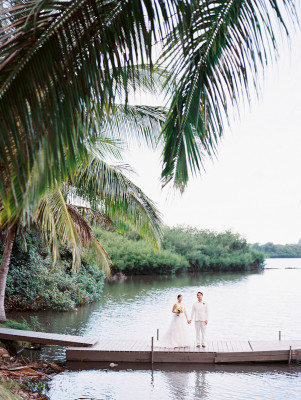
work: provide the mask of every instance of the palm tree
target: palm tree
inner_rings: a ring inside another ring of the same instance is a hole
[[[162,124],[165,113],[163,107],[135,106],[116,104],[112,108],[105,121],[101,117],[98,110],[93,107],[85,116],[85,123],[80,129],[85,132],[84,154],[75,154],[72,168],[68,169],[68,178],[64,183],[59,183],[63,175],[54,180],[55,187],[38,196],[39,189],[52,171],[45,169],[45,156],[42,150],[38,152],[27,183],[26,192],[23,196],[23,206],[15,220],[10,213],[14,208],[13,191],[9,191],[9,181],[5,168],[0,169],[9,196],[0,198],[3,205],[0,209],[0,232],[5,246],[0,269],[0,320],[6,321],[4,306],[6,282],[13,243],[17,230],[22,227],[22,221],[33,220],[42,231],[53,256],[54,264],[59,254],[59,242],[64,244],[72,250],[74,272],[80,267],[81,251],[87,260],[91,257],[102,265],[105,273],[109,273],[109,256],[101,244],[92,233],[90,227],[82,216],[83,208],[65,203],[69,193],[73,193],[88,203],[89,207],[84,207],[84,216],[94,220],[108,219],[121,233],[130,228],[152,243],[158,249],[160,244],[162,222],[156,207],[146,195],[123,174],[124,170],[131,170],[125,165],[110,165],[103,160],[108,156],[122,159],[119,150],[121,131],[124,137],[135,134],[136,141],[140,136],[151,145],[155,144],[156,133]],[[140,86],[146,89],[153,79],[147,71],[140,71],[144,76]],[[70,150],[64,145],[64,161],[70,158]],[[5,207],[4,198],[7,198],[9,206]],[[60,189],[62,185],[64,189],[64,199]],[[156,88],[160,83],[157,76]],[[132,78],[134,85],[136,77]],[[108,133],[112,138],[107,138]]]
[[[165,81],[167,111],[160,137],[164,145],[162,179],[164,185],[170,182],[183,191],[191,175],[201,170],[204,157],[214,155],[223,132],[224,121],[228,120],[230,108],[238,108],[240,98],[248,98],[250,85],[257,87],[258,75],[272,55],[277,53],[277,29],[288,35],[288,20],[297,21],[293,0],[167,0],[30,0],[6,0],[0,13],[0,210],[0,226],[6,226],[8,239],[3,258],[9,261],[11,243],[21,214],[30,211],[45,193],[68,180],[76,171],[79,159],[85,163],[89,158],[87,142],[92,146],[98,138],[98,125],[106,125],[120,102],[125,102],[125,112],[129,113],[129,90],[139,88],[149,71],[161,76]],[[160,58],[154,58],[154,43],[160,51]],[[150,89],[155,87],[156,79],[150,79]],[[42,179],[37,179],[38,172],[42,173]]]
[[[0,191],[5,207],[9,209],[10,219],[16,219],[23,208],[29,177],[39,151],[43,150],[45,176],[36,194],[37,197],[67,178],[71,170],[76,167],[75,156],[86,157],[85,141],[94,138],[93,130],[88,133],[83,127],[87,122],[85,117],[95,109],[103,121],[112,111],[112,107],[122,99],[128,104],[129,89],[144,81],[144,69],[157,70],[153,65],[157,61],[165,71],[168,113],[160,136],[164,143],[162,180],[164,184],[171,182],[183,191],[190,173],[200,172],[204,155],[214,155],[223,130],[224,121],[229,115],[229,105],[238,106],[238,98],[248,96],[249,85],[256,84],[259,70],[277,50],[276,29],[287,34],[288,19],[296,20],[293,0],[218,0],[213,2],[206,0],[33,0],[5,0],[0,17],[0,159],[1,167],[5,170],[10,183],[8,191],[2,181]],[[65,147],[69,148],[70,156],[65,160]],[[159,60],[153,57],[159,47]]]
[[[73,270],[78,272],[82,256],[88,261],[92,259],[101,267],[107,276],[110,272],[110,260],[109,256],[100,242],[93,234],[87,221],[100,223],[113,226],[121,232],[129,228],[135,231],[159,248],[160,243],[162,222],[159,214],[151,200],[135,185],[123,173],[127,166],[111,166],[103,160],[103,154],[95,148],[89,154],[88,162],[79,164],[74,176],[64,183],[62,188],[58,187],[47,192],[39,201],[32,215],[23,215],[24,224],[29,220],[42,232],[52,256],[54,265],[59,257],[59,244],[65,245],[72,251],[73,261]],[[6,318],[4,306],[6,279],[8,273],[10,257],[17,229],[22,227],[22,221],[18,220],[11,229],[6,231],[6,243],[0,268],[0,321],[4,322]],[[85,206],[79,206],[71,203],[74,196],[84,201]]]

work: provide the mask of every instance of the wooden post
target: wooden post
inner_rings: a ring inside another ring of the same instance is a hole
[[[154,359],[154,337],[151,337],[151,362],[153,365]]]
[[[292,364],[291,363],[292,353],[292,348],[290,345],[289,354],[288,365]]]
[[[159,339],[159,329],[157,329],[157,342]]]
[[[281,331],[279,331],[279,341],[281,341]]]

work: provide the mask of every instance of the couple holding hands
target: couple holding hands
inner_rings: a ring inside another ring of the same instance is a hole
[[[208,320],[208,308],[207,303],[203,302],[203,292],[197,292],[197,301],[193,304],[190,319],[188,319],[187,313],[185,307],[182,302],[183,298],[182,295],[178,295],[177,302],[173,307],[172,312],[174,314],[169,328],[162,340],[161,339],[155,347],[165,347],[169,348],[184,347],[190,346],[189,335],[187,323],[190,324],[193,318],[195,322],[196,340],[196,347],[206,347],[205,343],[206,327]],[[202,341],[200,338],[200,332],[202,336]]]

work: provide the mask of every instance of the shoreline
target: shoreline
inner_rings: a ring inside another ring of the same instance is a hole
[[[0,397],[9,400],[50,400],[46,393],[48,384],[54,376],[64,371],[64,368],[56,363],[45,360],[32,361],[23,357],[22,354],[16,354],[14,355],[4,347],[9,345],[2,342],[0,345]],[[18,342],[13,342],[9,344],[16,346]]]

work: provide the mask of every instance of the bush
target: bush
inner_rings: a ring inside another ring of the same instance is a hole
[[[81,272],[77,274],[71,273],[71,254],[67,251],[63,249],[61,259],[54,268],[51,259],[43,249],[42,243],[34,233],[26,234],[28,252],[23,251],[21,247],[20,238],[16,239],[13,249],[9,271],[7,279],[6,296],[6,308],[12,310],[29,310],[51,309],[59,311],[70,310],[77,305],[88,303],[100,298],[103,285],[103,274],[95,266],[82,263]]]
[[[115,232],[106,231],[99,228],[95,228],[94,233],[102,243],[110,255],[113,264],[112,267],[112,272],[122,272],[126,274],[150,274],[154,273],[159,274],[167,274],[176,272],[178,270],[183,270],[188,268],[189,264],[187,260],[179,254],[167,249],[156,253],[151,245],[144,240],[138,237],[131,239],[128,237]]]
[[[105,231],[99,228],[95,228],[94,232],[106,248],[111,257],[113,264],[113,272],[122,272],[126,274],[165,274],[188,270],[203,271],[216,271],[245,270],[261,267],[264,260],[263,253],[252,250],[244,238],[229,231],[218,233],[206,230],[198,230],[194,228],[184,227],[178,227],[174,228],[166,228],[164,234],[161,251],[157,254],[153,250],[152,246],[138,236],[131,234],[127,236],[122,235],[115,232]]]
[[[187,259],[192,269],[196,271],[216,271],[245,270],[262,267],[264,260],[264,254],[255,250],[251,249],[250,245],[239,234],[235,234],[230,231],[219,233],[207,230],[199,230],[195,228],[185,227],[180,226],[173,228],[167,228],[164,233],[163,248],[168,249],[180,254]]]

